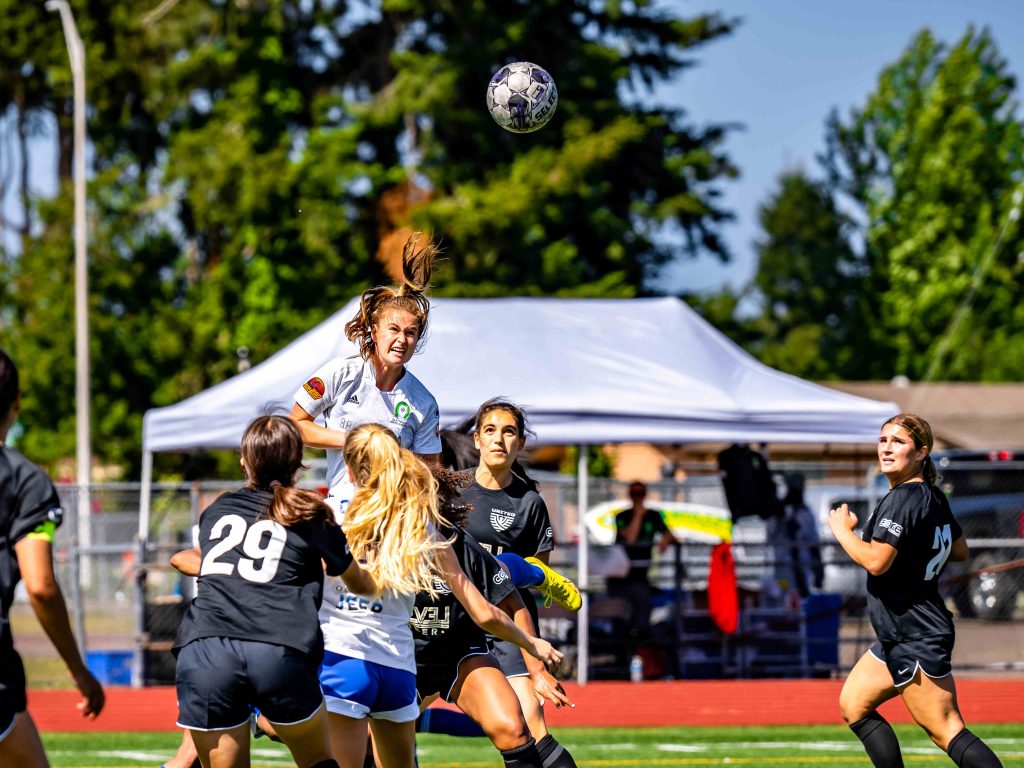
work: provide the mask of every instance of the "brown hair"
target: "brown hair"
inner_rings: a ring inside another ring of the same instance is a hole
[[[429,302],[424,294],[429,288],[435,262],[440,252],[439,247],[429,240],[420,247],[421,233],[417,232],[410,236],[403,247],[402,256],[403,281],[401,285],[391,286],[380,286],[366,290],[361,294],[359,311],[345,326],[346,337],[359,345],[360,355],[367,361],[376,351],[371,332],[387,311],[395,310],[407,311],[415,317],[419,327],[417,346],[426,333],[429,310]]]
[[[8,355],[0,348],[0,419],[5,418],[16,400],[19,392],[19,377],[17,367]]]
[[[254,419],[246,429],[241,442],[241,455],[250,487],[273,492],[273,498],[267,511],[268,518],[285,526],[308,522],[326,526],[334,523],[333,513],[316,491],[294,488],[296,474],[302,468],[303,444],[298,428],[288,419],[280,416],[266,415]]]
[[[901,413],[889,419],[881,427],[892,424],[902,428],[910,434],[914,442],[916,448],[927,448],[927,453],[924,460],[922,470],[924,478],[929,484],[935,484],[937,473],[931,454],[933,449],[934,439],[932,429],[927,421],[918,415],[907,413]]]

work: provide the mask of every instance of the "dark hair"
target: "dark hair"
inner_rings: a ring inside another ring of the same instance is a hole
[[[19,395],[19,377],[17,367],[8,355],[0,348],[0,419],[5,418]]]
[[[429,464],[430,471],[438,484],[437,492],[439,511],[441,515],[448,524],[455,526],[464,527],[473,508],[468,504],[458,502],[462,492],[471,482],[471,478],[447,468],[434,464]]]
[[[628,494],[632,496],[636,493],[646,495],[647,491],[647,485],[641,481],[637,480],[630,483],[628,487]]]
[[[924,460],[922,472],[926,481],[930,484],[935,484],[937,473],[931,454],[933,449],[934,439],[931,426],[925,419],[917,415],[908,413],[901,413],[887,420],[881,427],[892,424],[905,429],[911,436],[917,449],[927,448],[927,453]]]
[[[401,285],[375,287],[362,292],[359,311],[345,326],[346,337],[359,345],[360,355],[367,361],[377,350],[371,334],[374,327],[389,310],[407,311],[417,319],[419,330],[417,346],[426,333],[429,310],[429,302],[424,294],[429,288],[435,262],[440,252],[439,248],[429,240],[422,247],[418,247],[422,235],[418,231],[410,236],[403,247],[402,256],[403,281]]]
[[[524,410],[510,401],[499,396],[489,399],[479,406],[474,419],[473,433],[479,433],[482,422],[489,413],[498,410],[505,411],[514,417],[521,439],[534,434],[528,427]]]
[[[306,522],[311,522],[326,526],[334,522],[333,513],[316,491],[294,488],[296,474],[302,468],[303,444],[298,428],[288,419],[282,416],[264,415],[253,420],[246,429],[241,442],[241,453],[250,487],[273,492],[273,498],[267,512],[269,518],[285,526]]]

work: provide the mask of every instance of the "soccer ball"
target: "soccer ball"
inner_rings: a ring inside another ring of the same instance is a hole
[[[493,75],[487,87],[486,102],[488,110],[495,121],[504,129],[517,133],[526,133],[538,130],[550,120],[556,109],[558,98],[556,86],[550,74],[542,68],[530,62],[516,62],[504,66]]]

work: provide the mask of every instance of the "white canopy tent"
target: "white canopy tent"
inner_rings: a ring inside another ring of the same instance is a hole
[[[471,416],[482,401],[501,394],[524,406],[538,443],[587,445],[614,442],[874,442],[881,422],[898,411],[895,405],[844,394],[771,369],[744,352],[681,301],[673,298],[623,299],[502,298],[504,299],[432,299],[429,327],[422,354],[414,358],[409,367],[437,398],[444,427]],[[148,535],[153,452],[237,447],[247,422],[261,413],[290,411],[294,392],[314,370],[335,356],[356,354],[355,346],[345,338],[343,324],[357,312],[358,298],[262,363],[245,372],[175,405],[146,412],[143,427],[143,473],[139,537],[143,544]],[[585,450],[580,450],[579,510],[587,509]],[[580,527],[580,587],[587,588],[586,535]],[[586,646],[586,601],[580,617],[581,659]]]

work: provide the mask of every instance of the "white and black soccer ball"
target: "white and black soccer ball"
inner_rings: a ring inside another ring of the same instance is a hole
[[[516,62],[504,66],[493,75],[487,87],[486,102],[488,110],[495,121],[504,129],[517,133],[526,133],[535,131],[547,124],[555,112],[558,101],[557,90],[553,79],[547,71],[535,64],[528,62]]]

